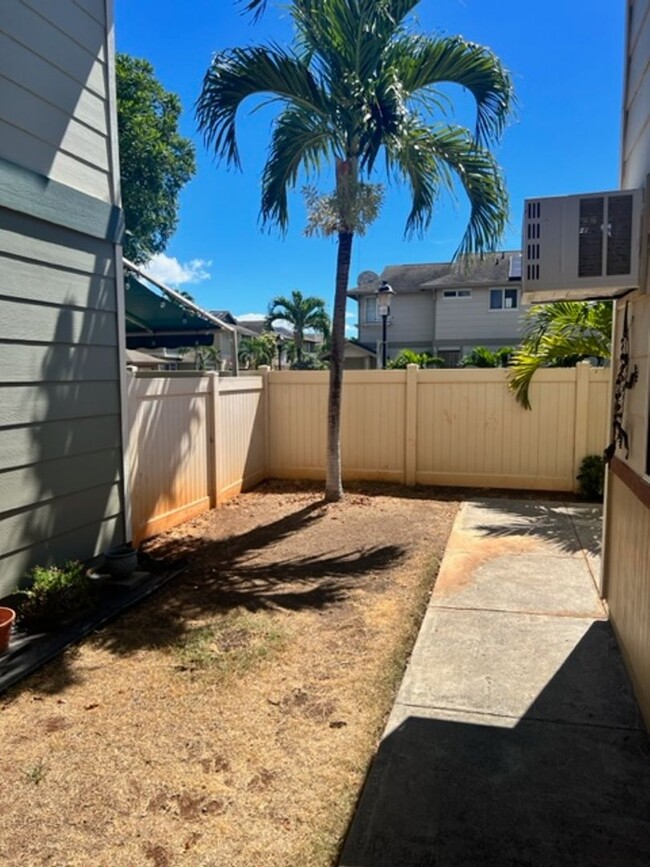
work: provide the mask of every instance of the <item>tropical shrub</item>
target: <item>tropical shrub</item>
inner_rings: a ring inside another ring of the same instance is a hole
[[[444,359],[426,352],[420,354],[410,349],[405,349],[392,359],[387,362],[387,369],[404,369],[410,364],[415,364],[420,368],[426,369],[429,368],[439,368],[444,367]]]
[[[514,347],[503,347],[497,350],[491,350],[485,347],[480,346],[474,348],[466,355],[461,360],[458,366],[463,367],[490,368],[505,367],[509,365],[510,356],[514,351]]]
[[[81,562],[77,561],[68,561],[62,566],[37,566],[28,574],[29,587],[18,592],[19,599],[17,616],[20,624],[29,631],[46,630],[72,619],[91,604],[91,583]]]
[[[602,501],[604,493],[605,461],[603,455],[589,455],[582,460],[579,471],[576,478],[580,486],[580,493],[585,499]]]

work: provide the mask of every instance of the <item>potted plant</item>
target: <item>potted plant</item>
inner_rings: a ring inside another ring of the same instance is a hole
[[[8,648],[10,639],[11,630],[16,617],[16,613],[13,609],[4,606],[0,606],[0,653],[4,652]]]
[[[47,631],[70,622],[92,604],[91,584],[86,574],[83,564],[77,561],[68,561],[63,566],[35,567],[29,575],[29,586],[24,590],[19,591],[20,602],[18,613],[19,624],[28,631]]]

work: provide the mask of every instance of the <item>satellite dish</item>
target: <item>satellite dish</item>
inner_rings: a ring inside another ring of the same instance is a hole
[[[360,273],[357,280],[359,286],[375,282],[379,282],[380,278],[376,273],[370,270],[367,270]]]

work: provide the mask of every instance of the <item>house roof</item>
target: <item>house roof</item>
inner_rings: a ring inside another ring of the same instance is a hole
[[[377,280],[364,283],[350,290],[347,295],[354,297],[375,292],[380,282],[385,280],[392,286],[396,293],[416,292],[443,288],[491,286],[510,282],[509,273],[511,257],[520,255],[520,251],[515,250],[476,256],[455,262],[394,265],[386,266]]]
[[[126,360],[128,364],[139,366],[147,365],[148,366],[154,365],[159,366],[165,363],[164,359],[158,356],[138,350],[130,349],[126,349]]]

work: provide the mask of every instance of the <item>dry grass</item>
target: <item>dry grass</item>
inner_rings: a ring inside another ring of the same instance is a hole
[[[154,541],[149,550],[159,555],[188,554],[191,565],[179,580],[0,699],[0,769],[6,796],[0,804],[0,864],[9,865],[203,867],[269,867],[273,865],[328,865],[334,862],[430,591],[458,503],[429,492],[382,486],[352,489],[343,503],[323,506],[318,487],[267,485]]]

